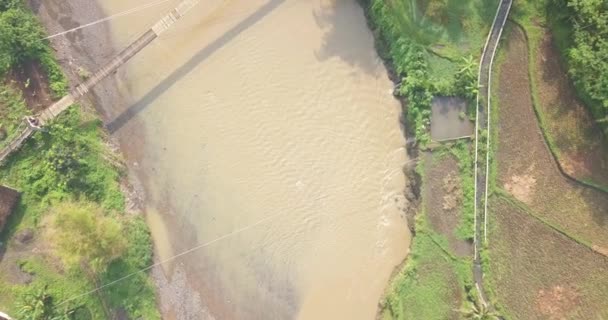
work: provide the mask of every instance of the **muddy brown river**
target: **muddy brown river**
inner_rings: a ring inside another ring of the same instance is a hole
[[[159,298],[166,318],[263,319],[374,319],[379,299],[395,266],[407,255],[410,235],[402,212],[407,203],[402,194],[406,180],[401,168],[407,163],[404,137],[399,123],[400,105],[391,95],[392,84],[376,51],[361,8],[354,0],[211,0],[200,3],[192,12],[140,54],[119,73],[127,108],[114,116],[108,127],[125,142],[127,148],[138,149],[129,156],[130,165],[146,192],[145,206],[157,253],[161,260],[202,244],[200,248],[164,265],[162,272],[166,278]],[[170,2],[110,22],[115,47],[124,47],[177,2]],[[109,15],[150,1],[145,0],[101,0],[104,11]]]

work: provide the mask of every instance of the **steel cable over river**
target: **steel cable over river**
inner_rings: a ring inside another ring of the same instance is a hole
[[[362,11],[355,0],[211,0],[191,11],[174,27],[149,45],[109,79],[118,83],[122,101],[102,106],[109,130],[118,138],[129,164],[129,171],[141,181],[146,197],[144,204],[160,261],[260,220],[272,212],[284,213],[261,227],[225,239],[164,267],[159,280],[161,305],[167,317],[205,314],[219,319],[318,318],[373,319],[378,301],[394,267],[406,257],[410,235],[402,212],[408,205],[403,192],[407,184],[402,168],[407,162],[404,137],[400,127],[400,105],[392,96],[392,84],[376,51]],[[122,19],[109,21],[115,47],[124,48],[176,2],[171,2]],[[108,16],[145,4],[145,0],[99,1]],[[58,4],[43,0],[43,5],[66,9],[78,0]],[[105,48],[91,48],[89,56],[106,56]],[[92,90],[102,96],[105,90]]]

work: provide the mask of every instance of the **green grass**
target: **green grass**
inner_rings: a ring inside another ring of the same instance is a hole
[[[430,222],[423,202],[421,211],[416,217],[416,233],[412,241],[409,255],[404,265],[397,275],[393,278],[381,303],[381,319],[439,319],[458,318],[458,310],[466,305],[468,299],[473,299],[471,257],[458,257],[452,250],[447,237],[435,231]],[[460,145],[456,147],[441,147],[434,152],[433,161],[444,161],[446,157],[451,157],[453,153],[466,152],[467,148]],[[435,174],[431,170],[444,170],[431,163],[425,157],[425,161],[419,161],[415,171],[423,177]],[[429,197],[430,190],[423,192],[423,197]]]
[[[468,55],[479,56],[479,48],[483,47],[489,27],[492,22],[498,4],[498,0],[485,1],[481,0],[459,1],[425,0],[392,0],[383,2],[388,9],[385,17],[386,23],[395,26],[396,32],[425,47],[429,50],[449,59],[456,60]]]
[[[474,160],[471,147],[467,142],[459,141],[450,148],[450,152],[455,156],[458,161],[459,165],[460,178],[463,195],[463,200],[461,208],[461,221],[456,231],[459,238],[464,239],[473,239],[475,230],[474,221],[474,168],[473,169]]]
[[[18,126],[23,123],[23,117],[31,113],[27,108],[21,94],[10,86],[4,84],[0,84],[0,128],[3,132],[0,133],[0,147],[6,145],[17,132]],[[1,139],[3,134],[5,139]]]
[[[411,251],[405,267],[394,279],[382,304],[382,319],[443,319],[452,318],[457,310],[461,308],[463,301],[466,297],[465,284],[470,283],[470,265],[467,261],[456,259],[448,254],[445,248],[438,244],[438,239],[448,241],[429,231],[418,232],[413,241]]]
[[[11,185],[23,193],[21,201],[0,239],[4,243],[20,230],[32,228],[39,237],[45,232],[42,223],[50,207],[59,201],[76,200],[86,200],[98,203],[113,217],[120,220],[125,227],[129,248],[126,255],[113,262],[105,273],[98,275],[101,283],[107,283],[145,267],[151,263],[152,246],[149,233],[142,217],[124,216],[124,197],[120,190],[121,168],[107,160],[118,158],[109,152],[105,145],[101,123],[73,107],[48,128],[47,132],[37,132],[19,152],[10,157],[0,169],[0,183]],[[122,307],[134,318],[159,319],[155,304],[153,285],[146,273],[140,273],[126,281],[120,282],[96,294],[83,297],[75,304],[84,306],[97,316],[103,309],[100,298],[112,309]],[[29,286],[8,286],[11,297],[2,297],[8,301],[17,301],[19,296],[33,287],[47,286],[56,301],[85,292],[95,286],[85,274],[71,271],[64,275],[48,260],[33,258],[27,260],[26,267],[35,273],[34,282]],[[71,164],[67,167],[57,163],[58,159]],[[14,311],[15,305],[5,306]],[[66,283],[60,287],[57,283]]]
[[[554,230],[503,198],[495,197],[490,204],[496,218],[493,222],[493,239],[489,247],[489,261],[490,277],[498,299],[501,313],[511,319],[602,319],[608,316],[608,309],[605,304],[608,291],[608,283],[603,275],[608,269],[607,259]],[[550,295],[555,289],[559,294]]]

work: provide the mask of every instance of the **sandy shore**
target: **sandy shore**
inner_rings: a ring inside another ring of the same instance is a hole
[[[205,304],[211,307],[215,305],[213,312],[216,316],[223,318],[222,308],[229,308],[229,306],[223,306],[226,295],[222,294],[217,288],[213,286],[206,292],[200,291],[200,295],[190,288],[192,285],[192,272],[185,266],[192,267],[191,261],[185,265],[179,263],[175,264],[168,279],[161,268],[157,268],[153,270],[152,274],[155,279],[158,290],[159,305],[165,319],[173,319],[211,318],[210,314],[206,311]],[[70,78],[72,86],[76,84],[80,81],[77,71],[81,68],[93,72],[121,48],[115,48],[112,44],[114,40],[112,31],[108,25],[104,24],[100,24],[95,26],[78,31],[64,37],[57,37],[52,40],[53,47],[57,50],[57,55],[64,67],[66,72]],[[50,34],[52,34],[84,24],[98,19],[107,15],[103,11],[96,3],[89,0],[71,0],[59,3],[55,0],[38,0],[31,4]],[[134,86],[134,79],[124,80],[128,77],[122,69],[115,75],[105,80],[93,90],[93,95],[90,96],[87,105],[94,106],[98,111],[103,119],[107,121],[111,121],[130,107],[129,103],[132,99],[130,92],[135,91],[132,86]],[[149,177],[146,174],[153,171],[144,172],[140,167],[145,167],[145,163],[137,164],[134,159],[142,159],[142,148],[145,144],[141,130],[146,129],[145,125],[134,118],[123,126],[113,137],[115,145],[119,145],[122,153],[127,161],[130,184],[140,186],[135,178],[143,179],[144,185],[149,185],[146,180],[155,178],[153,176]],[[356,13],[349,15],[341,15],[336,17],[329,15],[326,17],[328,26],[333,26],[333,29],[321,28],[317,31],[318,26],[314,25],[312,28],[325,36],[325,32],[329,30],[348,30],[349,33],[353,32],[352,23],[348,23],[352,17],[356,17]],[[148,204],[148,202],[144,202],[142,188],[128,188],[132,200],[130,206],[133,212],[142,212],[143,204]],[[369,70],[376,70],[377,64],[376,58],[371,59],[365,54],[362,61],[374,67],[368,67],[366,72],[372,72]],[[262,29],[250,28],[254,39],[271,34],[260,27]],[[374,92],[356,99],[358,101],[368,101],[364,99],[372,99],[370,104],[374,105],[379,102],[370,97],[379,97],[378,93]],[[215,279],[215,275],[206,274],[205,276],[199,274],[196,280],[205,283]],[[408,192],[412,185],[408,185],[405,197],[409,200],[415,197],[415,192]],[[315,41],[324,37],[311,37],[309,47],[312,48],[318,47]],[[322,295],[311,291],[310,297],[318,300]],[[216,63],[207,65],[205,70],[224,65]],[[281,53],[280,57],[300,57],[295,54],[287,54]],[[310,61],[310,65],[319,67],[321,65],[318,60]],[[369,130],[354,135],[363,136],[369,132],[378,132],[373,130]],[[339,77],[344,75],[341,72],[332,71],[331,74]],[[381,120],[376,123],[383,129],[386,122]],[[353,134],[352,130],[361,129],[358,125],[348,131],[348,135]],[[315,310],[323,313],[322,308],[311,307],[307,310]],[[181,104],[172,97],[172,103],[179,105],[188,105],[188,103]],[[293,101],[293,91],[289,91],[290,93],[287,101]],[[344,87],[342,86],[329,92],[344,91]],[[267,52],[267,46],[258,48],[260,52]],[[343,66],[341,66],[337,71],[352,70]],[[144,54],[146,61],[150,61],[149,52]],[[347,43],[342,46],[348,48],[352,47],[353,43]],[[213,88],[213,83],[205,84],[205,88]],[[335,101],[329,100],[325,104],[333,106]],[[335,119],[336,115],[331,115],[322,119]],[[283,129],[287,132],[291,132],[292,125]],[[221,68],[221,72],[217,72],[217,74],[226,74],[225,68]],[[318,301],[306,301],[301,302],[311,304],[318,303]],[[270,92],[269,97],[273,94],[283,94],[282,90],[279,92]],[[244,65],[239,68],[242,74],[246,69]],[[333,239],[336,230],[332,230],[330,238]],[[304,175],[304,177],[314,177],[314,171],[312,174]],[[346,29],[339,29],[338,26],[350,26]],[[336,139],[342,147],[344,144],[342,140]],[[201,41],[192,41],[188,44],[197,44]],[[265,81],[250,81],[249,83],[260,83]],[[343,81],[330,81],[330,83],[343,83]],[[323,161],[324,164],[336,162],[337,161]],[[316,118],[314,124],[319,124],[321,121]],[[368,76],[367,73],[360,73],[361,77]],[[376,79],[373,83],[382,83],[382,81]],[[343,57],[339,56],[340,58],[348,60],[350,56]],[[236,117],[223,117],[223,119],[233,119]],[[325,274],[325,267],[322,273],[313,273],[321,275]],[[201,234],[212,234],[212,231],[208,231]],[[241,149],[255,144],[251,143],[246,145]],[[252,71],[251,76],[260,74]],[[172,174],[171,177],[179,177],[179,175]],[[223,110],[229,110],[229,108],[217,108]],[[331,213],[340,211],[331,209]],[[273,116],[267,121],[274,121]],[[149,140],[158,143],[156,139],[151,139]],[[280,68],[280,70],[287,70],[290,68]],[[324,69],[322,69],[320,74],[324,75]],[[319,15],[315,23],[319,23]],[[316,55],[316,59],[324,57]],[[231,105],[239,105],[238,101]],[[270,126],[266,127],[281,127],[276,125]],[[297,186],[303,184],[300,182],[295,184]],[[329,9],[325,8],[328,13],[332,11]],[[278,74],[279,78],[286,75]],[[359,52],[369,52],[364,50],[359,50]],[[346,82],[356,86],[356,83]],[[342,104],[349,107],[352,104]],[[354,121],[353,123],[361,123],[361,121]],[[332,125],[328,125],[324,127],[335,127]],[[214,298],[218,300],[216,303],[213,302]],[[276,61],[283,61],[277,57]],[[362,91],[358,89],[353,92],[359,92]],[[286,263],[279,263],[280,267]],[[304,281],[306,285],[311,281]],[[171,42],[170,38],[164,41]],[[201,296],[205,298],[202,303]],[[205,116],[200,119],[210,118]],[[344,194],[343,189],[339,194]],[[196,83],[204,83],[197,80]],[[310,71],[310,68],[303,71]],[[362,223],[369,224],[369,221]],[[362,281],[368,284],[369,281]],[[294,16],[301,17],[300,14]],[[269,61],[267,59],[259,61]],[[327,110],[325,107],[321,111]],[[312,114],[317,114],[317,112],[312,112]],[[323,141],[327,141],[326,136]],[[382,141],[387,141],[383,137]],[[207,282],[203,279],[207,277]],[[302,59],[309,57],[303,56]],[[228,153],[222,152],[221,155]],[[236,45],[240,43],[235,41]],[[304,110],[303,107],[298,110]],[[351,123],[346,120],[345,123]],[[366,207],[360,205],[357,207]],[[229,18],[230,14],[226,13]],[[296,244],[301,243],[299,240]],[[132,72],[129,76],[133,76]],[[376,157],[375,153],[372,157]],[[264,162],[260,159],[260,163]],[[360,263],[352,263],[358,265]],[[249,269],[244,270],[249,272]],[[340,252],[343,250],[336,250]]]
[[[79,70],[83,69],[93,73],[105,62],[112,58],[121,48],[114,47],[109,26],[105,22],[78,31],[50,39],[57,57],[70,81],[70,87],[74,88],[80,81]],[[213,319],[202,307],[197,293],[189,289],[181,268],[177,266],[171,278],[166,277],[162,268],[155,268],[150,272],[157,286],[157,302],[164,319],[194,319],[203,316],[208,319]],[[52,35],[107,16],[95,1],[85,0],[56,1],[52,0],[31,0],[30,5],[46,29],[48,34]],[[135,119],[118,134],[109,137],[110,146],[124,155],[128,171],[123,190],[127,198],[127,210],[133,214],[143,214],[144,193],[137,176],[137,163],[128,161],[136,156],[144,142],[141,136],[135,133],[141,125]],[[105,79],[93,89],[91,94],[84,98],[81,104],[84,108],[94,108],[105,122],[113,118],[128,107],[124,94],[125,90],[124,74],[119,70],[116,74]],[[121,137],[129,137],[128,141]]]

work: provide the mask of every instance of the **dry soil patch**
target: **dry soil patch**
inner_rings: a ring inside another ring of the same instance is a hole
[[[526,203],[542,217],[561,229],[591,245],[608,247],[608,196],[602,193],[575,183],[564,177],[558,169],[542,136],[532,104],[525,37],[519,28],[513,28],[504,47],[505,51],[504,62],[500,68],[498,91],[498,147],[496,155],[498,166],[498,186],[507,190],[521,201]]]
[[[608,314],[605,302],[608,297],[608,279],[605,275],[608,270],[608,259],[603,256],[555,231],[527,213],[517,208],[502,198],[493,198],[489,204],[493,218],[490,245],[490,273],[499,303],[512,319],[600,319],[605,318]]]
[[[457,237],[455,233],[460,221],[463,195],[460,181],[458,162],[451,156],[439,156],[435,154],[426,153],[427,161],[429,165],[425,172],[424,193],[423,198],[425,202],[426,213],[434,230],[447,238],[450,244],[451,249],[459,256],[466,256],[472,254],[472,247],[470,243]]]

